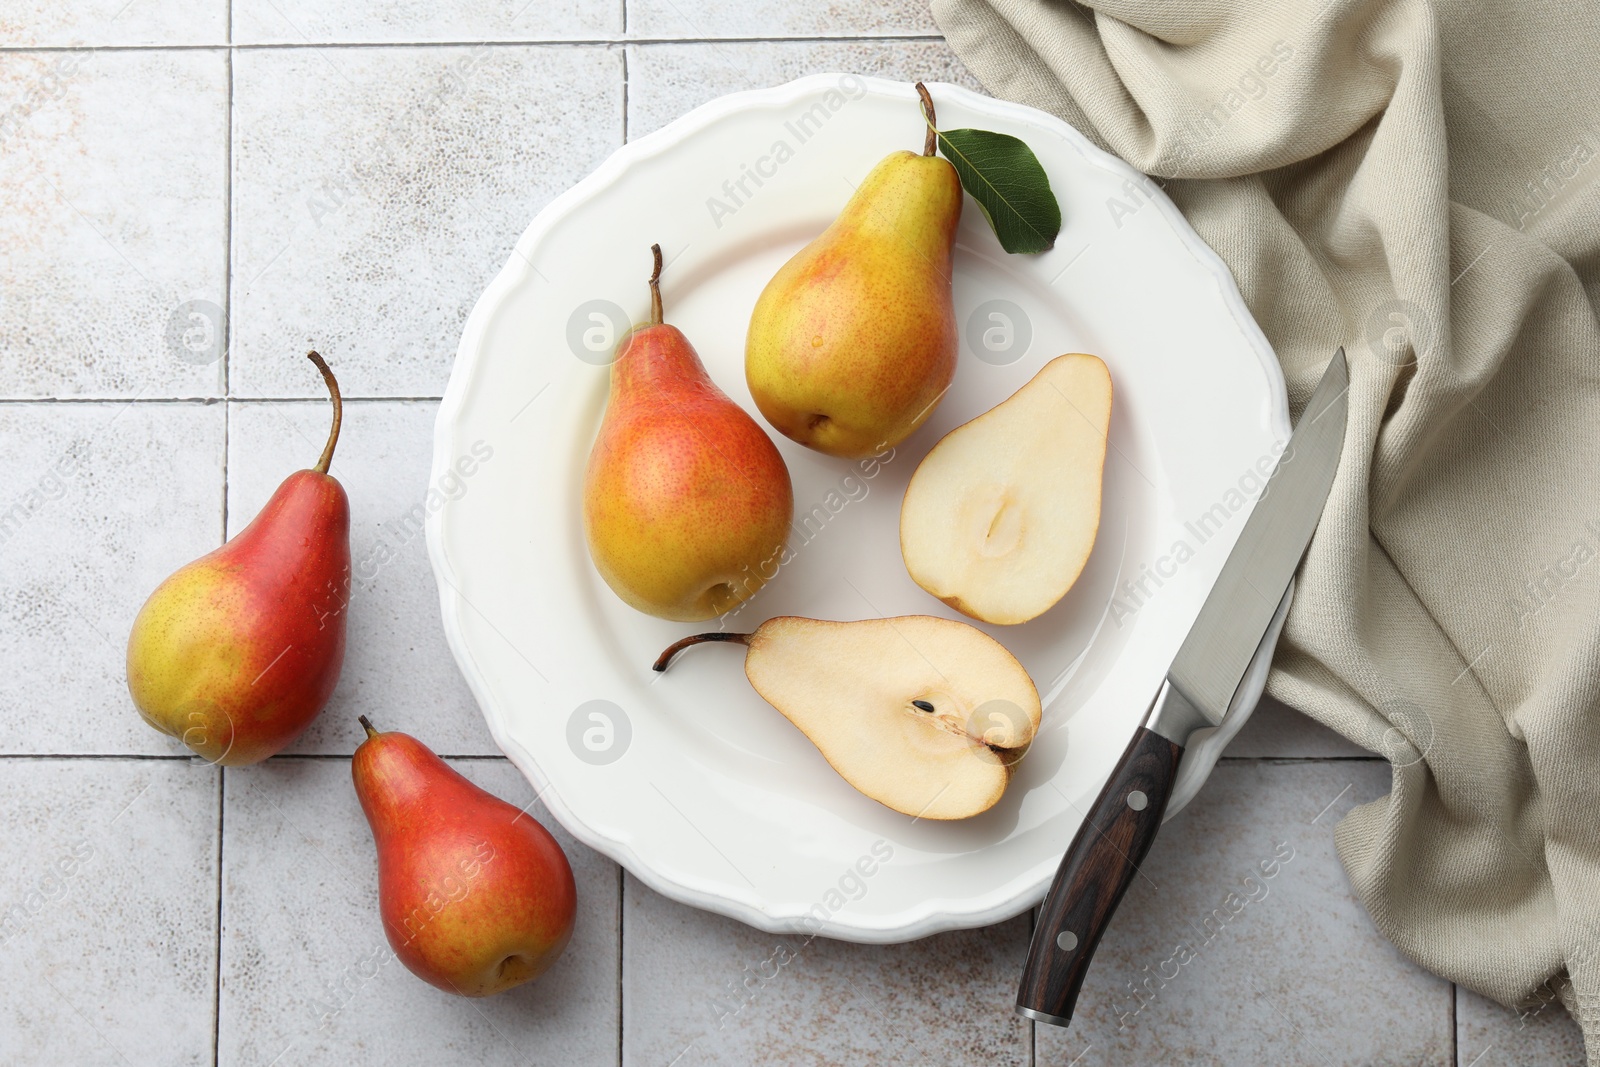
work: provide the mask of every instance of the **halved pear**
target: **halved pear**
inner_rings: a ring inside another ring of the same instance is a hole
[[[653,667],[663,672],[676,652],[700,642],[723,641],[747,644],[745,673],[759,694],[799,728],[850,786],[902,814],[947,821],[974,816],[996,804],[1039,727],[1041,708],[1036,688],[1019,662],[994,639],[967,624],[924,615],[852,622],[777,616],[748,634],[708,633],[683,639],[664,651]]]
[[[1106,365],[1095,356],[1075,353],[1054,358],[1009,399],[945,435],[916,468],[903,499],[900,530],[902,555],[911,577],[923,588],[963,614],[994,624],[1018,624],[1037,617],[1058,602],[1077,580],[1093,548],[1099,523],[1103,471],[1113,389]]]

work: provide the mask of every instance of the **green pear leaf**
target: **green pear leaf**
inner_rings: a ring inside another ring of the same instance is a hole
[[[966,192],[978,202],[1006,253],[1039,253],[1053,248],[1061,226],[1061,212],[1045,171],[1033,152],[1023,141],[1010,135],[974,129],[938,131],[938,148],[954,167]]]

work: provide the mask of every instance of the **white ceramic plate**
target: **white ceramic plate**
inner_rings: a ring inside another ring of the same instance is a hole
[[[774,436],[791,469],[796,498],[795,560],[727,626],[744,630],[775,614],[852,619],[917,612],[958,617],[911,582],[897,551],[901,492],[920,458],[947,431],[1004,399],[1055,354],[1087,350],[1108,362],[1116,389],[1099,541],[1079,583],[1055,609],[1021,628],[988,627],[1029,669],[1046,703],[1042,731],[1001,803],[980,817],[954,824],[914,821],[868,800],[843,783],[799,732],[748,688],[738,646],[698,648],[659,677],[648,668],[663,646],[702,627],[648,618],[619,602],[589,565],[580,523],[581,474],[603,411],[607,355],[619,329],[646,317],[650,242],[664,246],[666,318],[686,331],[718,385],[753,413],[741,366],[748,312],[771,273],[831,220],[869,169],[893,148],[920,148],[924,132],[911,85],[823,74],[780,87],[721,98],[625,148],[539,214],[470,316],[437,423],[428,537],[449,642],[497,740],[568,830],[667,896],[774,931],[808,930],[861,942],[890,942],[1003,920],[1038,902],[1080,821],[1142,717],[1289,431],[1281,371],[1224,267],[1153,184],[1052,116],[947,85],[931,86],[942,127],[1000,130],[1025,139],[1046,167],[1066,220],[1054,251],[1035,257],[1005,255],[970,198],[960,225],[953,294],[964,343],[954,387],[926,426],[869,473]],[[1192,754],[1178,801],[1194,793],[1221,742]]]

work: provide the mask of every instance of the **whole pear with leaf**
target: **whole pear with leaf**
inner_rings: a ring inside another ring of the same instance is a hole
[[[918,84],[927,123],[923,152],[893,151],[866,176],[833,224],[790,259],[771,279],[757,301],[747,331],[745,367],[748,386],[761,413],[780,432],[803,445],[831,455],[854,458],[877,454],[903,441],[925,421],[949,387],[956,368],[958,332],[952,299],[952,253],[962,208],[963,187],[952,163],[938,156],[932,99]]]
[[[784,435],[818,451],[851,459],[880,454],[913,434],[932,413],[954,378],[959,339],[952,298],[952,259],[965,191],[973,197],[1006,253],[1041,253],[1053,249],[1062,218],[1043,166],[1025,143],[1010,134],[974,129],[938,130],[932,97],[924,84],[916,83],[926,128],[922,153],[892,152],[867,175],[834,222],[775,273],[758,300],[748,327],[745,364],[748,385],[761,413]]]

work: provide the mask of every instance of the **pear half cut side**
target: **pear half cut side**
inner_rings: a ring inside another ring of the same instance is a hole
[[[900,529],[902,555],[911,577],[924,589],[957,610],[985,622],[1011,625],[1032,620],[1056,604],[1074,586],[1093,548],[1099,527],[1104,463],[1113,395],[1111,379],[1103,360],[1075,352],[1054,358],[1006,401],[946,434],[930,451],[913,474],[903,499]]]
[[[749,634],[715,633],[686,638],[663,652],[654,669],[663,671],[677,651],[694,644],[718,641],[746,644],[745,674],[757,692],[796,726],[850,785],[868,797],[914,818],[949,820],[968,818],[989,809],[1000,799],[1039,727],[1041,708],[1037,690],[1022,665],[1000,643],[970,625],[927,615],[845,622],[778,616]]]

